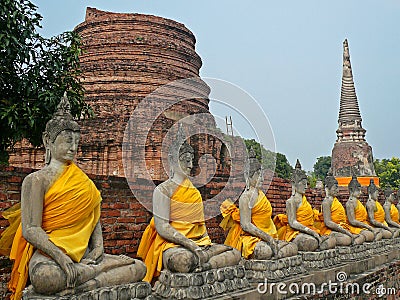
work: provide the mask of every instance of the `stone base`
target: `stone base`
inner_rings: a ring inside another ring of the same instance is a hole
[[[33,287],[31,285],[24,289],[22,299],[25,300],[68,300],[135,300],[144,299],[151,294],[151,287],[149,283],[145,282],[137,282],[139,283],[134,283],[100,288],[87,292],[76,294],[71,294],[66,293],[63,295],[47,296],[38,294],[33,291]]]
[[[242,259],[241,264],[245,267],[246,271],[246,277],[251,283],[258,282],[263,282],[266,280],[269,282],[278,282],[290,278],[294,276],[298,277],[300,275],[306,273],[303,263],[301,255],[292,256],[292,257],[277,259],[279,260],[268,260]]]
[[[242,293],[251,288],[249,282],[245,277],[245,271],[244,267],[239,265],[195,273],[173,273],[167,270],[163,270],[160,275],[153,288],[153,294],[146,299],[154,299],[229,299],[232,294]]]
[[[335,267],[335,266],[340,265],[341,262],[338,249],[334,248],[336,249],[331,249],[327,250],[312,252],[300,252],[306,270],[317,270]]]

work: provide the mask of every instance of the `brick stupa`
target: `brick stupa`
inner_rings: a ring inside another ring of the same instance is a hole
[[[347,186],[351,179],[352,175],[356,175],[361,185],[365,186],[369,185],[370,179],[374,180],[375,184],[379,185],[379,179],[376,175],[374,168],[373,161],[372,147],[367,142],[365,138],[366,131],[362,126],[362,121],[355,89],[350,59],[348,43],[346,39],[343,43],[344,50],[343,55],[343,69],[339,115],[338,122],[339,126],[337,130],[337,139],[332,152],[332,172],[338,181],[339,185]]]
[[[203,64],[195,49],[196,39],[192,32],[179,22],[157,16],[133,13],[120,13],[108,12],[88,7],[86,13],[85,21],[75,27],[75,31],[81,36],[84,50],[80,57],[85,93],[85,101],[90,104],[97,116],[93,119],[81,121],[81,140],[76,162],[85,172],[90,174],[124,176],[122,147],[125,128],[131,115],[139,103],[147,96],[158,88],[174,81],[189,78],[197,78],[196,87],[191,87],[197,97],[182,101],[164,112],[152,125],[151,129],[136,130],[147,135],[140,138],[146,140],[146,165],[154,180],[164,180],[168,177],[161,163],[161,152],[162,140],[169,128],[178,120],[188,115],[203,114],[210,117],[208,127],[215,128],[215,121],[208,108],[210,88],[199,78],[199,70]],[[44,164],[44,148],[34,148],[25,141],[16,146],[10,157],[10,165],[35,168],[41,168]],[[198,156],[211,152],[220,165],[221,142],[212,135],[200,134],[190,138]],[[151,105],[158,106],[156,97]],[[172,95],[165,95],[166,99]]]

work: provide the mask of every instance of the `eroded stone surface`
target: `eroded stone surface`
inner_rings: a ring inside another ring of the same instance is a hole
[[[147,298],[148,300],[153,299],[206,299],[210,298],[221,297],[228,293],[240,292],[250,288],[249,282],[245,276],[245,271],[244,266],[237,265],[239,266],[234,266],[217,269],[195,273],[173,273],[167,270],[163,270],[160,275],[158,280],[155,284],[153,290],[153,294]]]
[[[27,287],[23,292],[22,300],[67,300],[65,299],[74,300],[125,300],[140,299],[144,299],[151,294],[151,287],[149,283],[145,282],[139,282],[137,283],[127,284],[115,286],[100,288],[91,291],[78,294],[72,294],[60,295],[48,296],[37,294],[33,290],[32,286]]]

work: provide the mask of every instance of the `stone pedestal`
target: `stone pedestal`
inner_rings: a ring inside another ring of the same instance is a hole
[[[302,274],[306,274],[306,271],[303,264],[301,255],[297,255],[292,257],[277,259],[279,260],[268,260],[242,259],[241,264],[245,267],[246,271],[246,278],[252,283],[256,283],[263,282],[266,280],[269,282],[279,282],[290,278],[295,276],[297,277]]]
[[[69,294],[49,296],[42,295],[34,293],[32,286],[27,287],[23,292],[23,300],[81,300],[135,300],[144,299],[151,294],[151,287],[149,283],[145,282],[134,283],[100,288],[91,291],[78,294]]]
[[[249,282],[245,277],[245,271],[244,267],[239,265],[195,273],[173,273],[167,270],[163,270],[153,288],[153,294],[147,298],[148,300],[163,299],[167,299],[171,300],[176,299],[229,299],[228,295],[239,294],[251,289]]]
[[[341,262],[339,252],[336,248],[334,249],[327,250],[312,252],[300,252],[302,256],[303,263],[307,271],[312,270],[318,270],[338,266]]]

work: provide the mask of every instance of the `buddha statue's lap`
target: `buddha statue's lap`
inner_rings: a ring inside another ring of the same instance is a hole
[[[264,179],[262,167],[256,157],[253,149],[250,149],[248,162],[245,172],[246,188],[239,198],[239,208],[228,199],[222,203],[220,208],[224,218],[220,225],[225,230],[228,232],[225,243],[241,251],[244,258],[263,260],[267,260],[273,258],[281,258],[296,255],[298,251],[296,245],[292,243],[277,240],[277,233],[275,225],[272,220],[272,207],[266,196],[261,190],[262,184]]]
[[[385,202],[383,206],[384,211],[385,215],[385,220],[389,227],[393,229],[394,230],[393,237],[395,238],[399,236],[400,225],[398,208],[394,204],[396,196],[392,189],[388,188],[384,191],[385,197]]]
[[[298,249],[301,251],[311,251],[333,249],[336,245],[336,240],[333,236],[327,235],[321,235],[319,229],[315,227],[316,224],[315,213],[310,204],[306,199],[305,192],[307,185],[307,178],[304,172],[301,168],[299,161],[297,161],[295,169],[293,172],[291,181],[292,185],[292,195],[286,202],[286,214],[280,214],[274,217],[274,221],[278,230],[278,235],[280,240],[289,241],[297,245]]]
[[[10,248],[10,257],[14,262],[9,288],[12,292],[11,299],[20,299],[22,292],[29,278],[35,292],[50,295],[62,292],[75,293],[92,290],[99,287],[136,282],[141,280],[145,274],[145,267],[143,263],[125,256],[113,256],[104,254],[103,241],[100,222],[101,195],[92,181],[72,162],[75,157],[80,136],[78,125],[72,118],[68,101],[65,95],[51,120],[47,123],[43,138],[46,149],[46,166],[42,169],[27,176],[23,182],[21,192],[21,208],[14,211],[9,234],[3,236],[1,243],[6,242]]]
[[[212,244],[206,229],[203,204],[201,194],[193,185],[188,177],[193,166],[193,149],[185,140],[180,126],[178,136],[170,148],[168,157],[171,169],[170,178],[155,188],[153,195],[153,218],[143,234],[138,251],[138,256],[144,260],[147,268],[146,281],[150,282],[159,275],[163,267],[172,272],[186,273],[196,271],[200,271],[228,266],[237,265],[240,259],[240,253],[235,249],[222,245]]]

